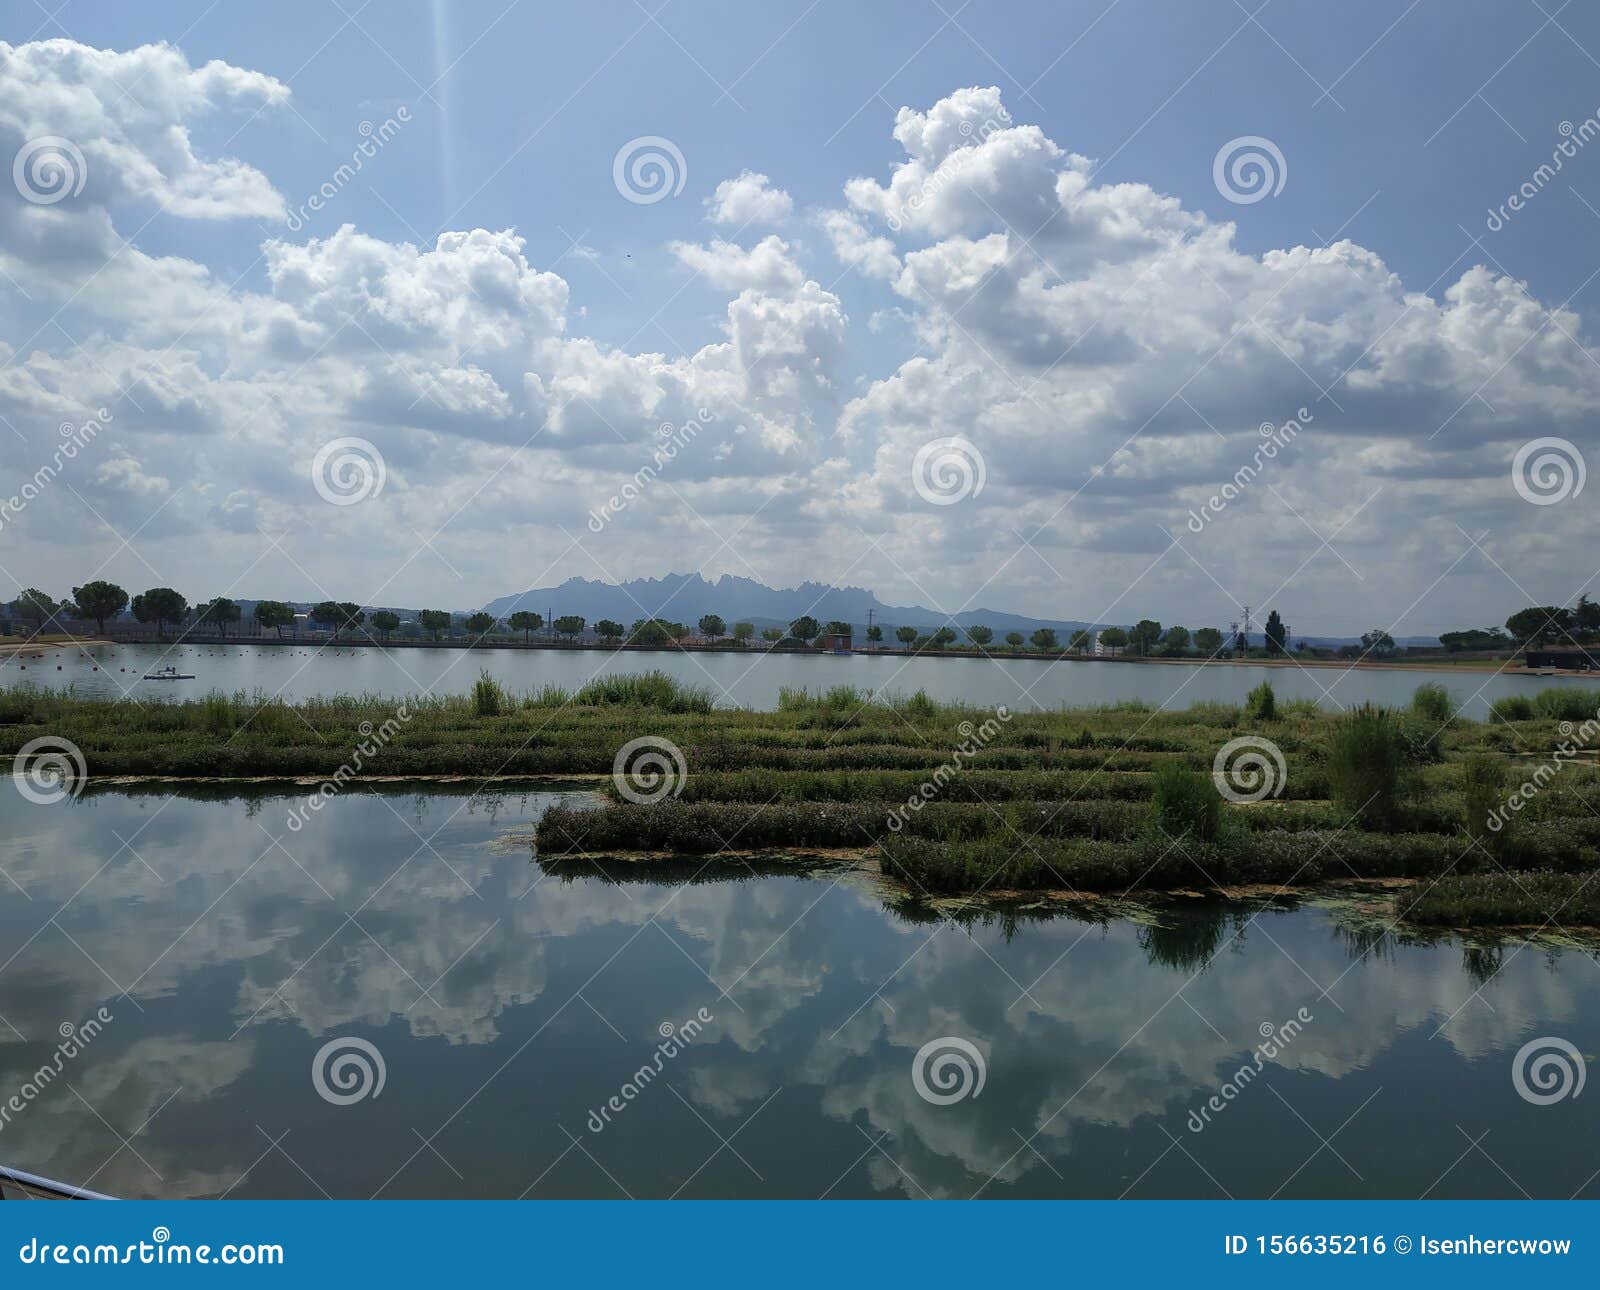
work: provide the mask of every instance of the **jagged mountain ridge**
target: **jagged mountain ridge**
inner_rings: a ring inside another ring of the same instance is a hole
[[[967,610],[949,616],[924,606],[888,605],[867,589],[807,581],[794,588],[773,588],[752,579],[728,574],[711,581],[696,572],[635,579],[616,585],[575,576],[556,586],[500,597],[482,607],[500,619],[522,608],[546,615],[577,614],[591,623],[606,617],[628,624],[639,618],[661,617],[694,625],[704,614],[719,614],[730,627],[735,621],[750,621],[760,628],[785,625],[803,613],[825,622],[835,619],[851,623],[858,633],[864,630],[869,618],[889,631],[902,625],[931,630],[951,622],[961,628],[982,623],[1001,636],[1013,630],[1028,634],[1043,626],[1065,634],[1080,629],[1129,624],[1046,619],[987,608]],[[1312,644],[1345,644],[1354,638],[1310,636]],[[1438,644],[1434,637],[1402,637],[1397,644]],[[1227,630],[1228,619],[1185,624],[1191,628],[1211,625]],[[1261,641],[1259,629],[1251,633],[1252,641]]]
[[[641,617],[661,617],[693,624],[703,615],[715,612],[731,624],[738,619],[764,625],[783,625],[804,613],[824,622],[836,619],[864,629],[870,612],[873,621],[888,627],[909,625],[932,629],[952,620],[959,626],[983,623],[1001,632],[1049,626],[1063,631],[1089,626],[1083,621],[1049,620],[981,608],[954,614],[951,618],[927,607],[888,605],[869,590],[807,581],[794,588],[773,588],[751,579],[729,574],[709,581],[696,572],[633,580],[617,585],[576,577],[556,586],[498,598],[483,607],[499,618],[523,608],[546,614],[579,614],[592,622],[599,618],[612,618],[627,623]]]

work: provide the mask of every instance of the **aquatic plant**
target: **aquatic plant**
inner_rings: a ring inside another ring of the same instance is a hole
[[[1494,721],[1507,722],[1533,719],[1536,714],[1533,699],[1526,695],[1503,696],[1490,704],[1490,719]]]
[[[1327,772],[1332,799],[1363,827],[1382,830],[1396,826],[1406,792],[1411,756],[1399,721],[1390,710],[1364,703],[1338,720],[1328,749]]]
[[[238,724],[232,703],[221,693],[213,692],[202,699],[198,715],[200,728],[209,734],[216,736],[225,736],[233,734]]]
[[[1600,887],[1590,881],[1591,875],[1543,871],[1510,873],[1490,872],[1455,874],[1402,891],[1395,902],[1398,914],[1412,922],[1453,927],[1489,926],[1544,927],[1558,910],[1561,927],[1600,927]]]
[[[481,671],[479,677],[474,684],[472,692],[472,703],[475,714],[479,717],[498,717],[512,706],[509,696],[503,686],[485,669]]]
[[[1504,786],[1504,761],[1490,754],[1476,753],[1467,757],[1462,764],[1462,827],[1467,836],[1492,857],[1498,857],[1508,852],[1512,843],[1511,831],[1516,821],[1492,828],[1491,821],[1499,821],[1503,818],[1506,793]]]
[[[1552,720],[1579,723],[1587,721],[1600,715],[1600,697],[1590,688],[1561,687],[1545,689],[1534,696],[1532,701],[1535,716]]]
[[[710,714],[713,710],[713,699],[710,691],[702,687],[687,685],[666,673],[657,670],[641,674],[609,676],[593,679],[579,689],[572,699],[573,704],[584,706],[617,706],[658,708],[669,712]]]
[[[1430,682],[1419,685],[1414,691],[1411,703],[1411,711],[1419,717],[1440,725],[1450,722],[1456,714],[1456,705],[1448,689],[1442,685]]]
[[[1218,837],[1222,814],[1222,799],[1210,777],[1201,772],[1179,764],[1170,763],[1157,768],[1152,777],[1152,818],[1159,831],[1173,839],[1193,838],[1208,842]]]
[[[1278,715],[1275,692],[1269,681],[1264,680],[1247,693],[1244,707],[1245,715],[1253,721],[1268,722],[1276,720]]]

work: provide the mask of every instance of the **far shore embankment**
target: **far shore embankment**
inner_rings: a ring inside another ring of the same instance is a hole
[[[396,650],[419,649],[602,651],[635,654],[714,653],[800,655],[824,657],[866,657],[995,660],[1046,663],[1070,662],[1195,667],[1256,667],[1329,670],[1432,671],[1444,670],[1521,677],[1576,677],[1600,680],[1600,670],[1529,668],[1515,658],[1461,658],[1450,654],[1411,656],[1400,659],[1276,657],[1158,657],[1123,654],[1090,654],[1062,651],[956,648],[915,650],[890,648],[854,647],[845,654],[790,645],[709,641],[658,646],[594,640],[519,640],[507,638],[382,639],[365,635],[341,637],[224,635],[186,631],[167,638],[149,636],[63,637],[0,640],[0,657],[30,651],[125,645],[203,645]]]

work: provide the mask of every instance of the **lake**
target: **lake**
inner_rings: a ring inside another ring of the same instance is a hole
[[[564,792],[347,791],[296,833],[285,826],[295,794],[107,790],[41,806],[0,785],[0,1095],[0,1161],[128,1197],[942,1197],[1593,1197],[1600,1096],[1533,1104],[1517,1094],[1513,1059],[1529,1040],[1563,1040],[1593,1058],[1600,1032],[1600,974],[1590,953],[1383,936],[1343,907],[1250,908],[1190,900],[1135,917],[997,919],[964,925],[894,909],[866,875],[781,876],[726,869],[671,883],[546,872],[529,851],[533,823]],[[1249,1079],[1238,1075],[1270,1033],[1282,1041]]]
[[[1428,671],[1237,666],[1196,666],[860,655],[842,656],[718,652],[416,648],[379,649],[332,646],[183,645],[134,644],[71,649],[43,648],[43,658],[0,656],[0,685],[64,686],[95,697],[197,698],[209,692],[259,691],[292,700],[364,692],[397,697],[424,693],[463,694],[484,669],[518,694],[550,684],[573,690],[594,677],[659,669],[711,692],[719,704],[773,710],[781,687],[826,688],[841,684],[905,694],[924,688],[934,699],[1025,710],[1094,705],[1132,699],[1179,708],[1204,699],[1237,703],[1262,680],[1270,680],[1281,699],[1310,698],[1329,708],[1368,701],[1403,705],[1419,684],[1433,680],[1449,687],[1467,715],[1481,718],[1494,698],[1560,685],[1585,686],[1600,697],[1597,681],[1578,677],[1548,678],[1448,668]],[[195,680],[144,682],[145,672],[169,663]]]

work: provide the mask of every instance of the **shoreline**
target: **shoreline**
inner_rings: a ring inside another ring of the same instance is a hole
[[[1451,661],[1449,657],[1396,660],[1303,658],[1180,658],[970,649],[913,651],[884,648],[853,648],[846,653],[763,645],[703,644],[680,646],[605,645],[599,642],[521,641],[453,641],[345,639],[320,640],[224,637],[208,634],[190,634],[169,640],[123,639],[94,637],[0,643],[0,659],[23,652],[125,646],[222,646],[315,649],[441,649],[445,650],[574,651],[638,654],[732,654],[741,656],[780,655],[785,657],[923,659],[964,659],[976,661],[1021,661],[1045,664],[1093,663],[1198,667],[1252,667],[1306,670],[1481,673],[1516,678],[1574,678],[1600,681],[1600,671],[1557,668],[1532,669],[1505,659]]]
[[[38,651],[42,655],[43,651],[80,648],[88,646],[104,646],[117,644],[109,638],[68,638],[43,641],[32,639],[11,642],[0,637],[0,655],[8,655],[28,651]]]

